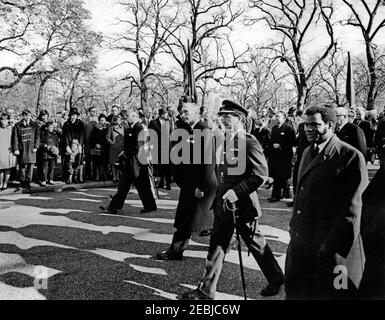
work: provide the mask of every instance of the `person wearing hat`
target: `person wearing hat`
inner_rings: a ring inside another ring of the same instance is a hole
[[[225,100],[218,114],[222,116],[222,121],[226,129],[224,145],[219,147],[222,148],[221,159],[217,159],[216,175],[218,183],[217,193],[213,205],[215,218],[205,268],[204,275],[196,289],[183,294],[181,299],[194,300],[209,300],[215,298],[216,289],[226,252],[228,251],[235,227],[231,207],[236,206],[236,213],[239,217],[236,221],[237,229],[268,281],[267,287],[262,290],[261,295],[269,296],[277,294],[284,281],[283,273],[270,248],[266,243],[263,235],[259,232],[256,218],[260,215],[260,207],[255,203],[256,191],[266,181],[268,174],[268,168],[262,147],[256,138],[246,132],[244,122],[247,116],[247,110],[232,101]],[[249,224],[256,223],[256,234]],[[235,172],[234,168],[241,168]]]
[[[40,144],[39,148],[37,152],[37,166],[39,181],[40,186],[46,186],[46,184],[54,185],[54,171],[57,159],[59,155],[59,136],[58,132],[54,129],[54,125],[52,121],[48,121],[40,130]]]
[[[30,189],[30,183],[32,182],[33,174],[33,166],[36,162],[36,153],[38,149],[40,137],[39,133],[39,129],[37,124],[31,120],[31,112],[27,109],[22,112],[22,120],[15,124],[12,135],[12,146],[14,153],[17,158],[19,166],[20,174],[20,187]]]
[[[158,159],[157,164],[154,164],[154,168],[157,172],[159,177],[157,188],[164,188],[164,183],[166,183],[166,189],[171,191],[171,164],[167,163],[163,164],[162,161],[161,150],[163,149],[165,153],[167,151],[167,155],[165,156],[169,157],[169,149],[167,150],[164,148],[165,144],[171,146],[170,139],[172,131],[167,110],[160,108],[158,111],[159,117],[149,123],[148,128],[154,130],[155,133],[158,140]],[[163,145],[162,141],[166,142]]]
[[[62,131],[61,146],[61,151],[62,157],[65,157],[66,152],[71,149],[71,145],[72,141],[76,139],[79,144],[79,154],[80,176],[79,181],[83,182],[82,172],[83,154],[83,147],[84,143],[85,133],[84,123],[79,118],[80,114],[76,108],[71,108],[69,114],[68,120],[64,123]],[[62,160],[63,168],[63,172],[67,172],[67,174],[64,174],[64,181],[68,181],[69,179],[68,171],[65,166]],[[78,180],[74,175],[73,180]]]

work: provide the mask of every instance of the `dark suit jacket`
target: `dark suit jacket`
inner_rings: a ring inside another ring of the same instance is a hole
[[[375,133],[374,145],[377,149],[380,153],[381,152],[384,150],[385,150],[385,120],[382,120],[379,124],[377,130],[376,135]]]
[[[346,265],[349,279],[357,286],[362,278],[364,259],[361,238],[359,234],[362,203],[361,196],[368,183],[368,174],[364,157],[360,152],[340,140],[334,135],[321,153],[312,160],[310,146],[304,152],[299,169],[298,182],[292,218],[290,224],[291,241],[287,252],[286,267],[287,291],[302,298],[310,296],[314,298],[321,296],[321,287],[326,285],[333,292],[334,267],[338,265]],[[327,257],[326,262],[319,257],[321,246],[326,247]],[[345,290],[339,290],[343,295]],[[331,297],[327,294],[323,298]]]
[[[271,135],[270,146],[268,156],[270,175],[272,177],[287,179],[291,177],[292,162],[293,154],[293,146],[295,145],[296,139],[294,128],[287,123],[283,123],[280,127],[277,125],[272,128]],[[281,148],[277,149],[273,148],[273,144],[279,144]]]
[[[123,148],[125,156],[127,161],[128,167],[126,168],[135,178],[139,176],[139,172],[141,167],[149,165],[149,163],[146,159],[146,154],[142,147],[147,141],[145,128],[139,120],[134,126],[126,127],[124,129],[124,144]]]
[[[261,145],[265,153],[266,154],[267,154],[270,147],[271,133],[270,129],[269,129],[266,127],[256,127],[251,133],[259,142]]]
[[[339,139],[345,142],[359,150],[363,154],[365,158],[366,156],[367,150],[366,141],[364,133],[361,128],[360,129],[357,125],[347,122],[337,133],[337,135]]]
[[[366,258],[365,269],[360,289],[362,297],[366,299],[385,299],[385,169],[379,169],[378,171],[363,194],[363,204],[361,230]]]
[[[373,147],[374,140],[374,136],[376,131],[375,129],[369,121],[365,120],[361,120],[355,119],[353,123],[357,125],[361,128],[364,133],[366,141],[367,147],[369,148]]]

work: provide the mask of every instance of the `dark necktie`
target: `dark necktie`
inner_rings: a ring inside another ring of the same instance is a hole
[[[319,147],[316,145],[314,145],[311,151],[311,160],[313,160],[319,153]]]

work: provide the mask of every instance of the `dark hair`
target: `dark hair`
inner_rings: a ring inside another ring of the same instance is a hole
[[[38,120],[41,120],[44,115],[50,116],[49,115],[49,114],[47,110],[41,110],[38,117]]]
[[[111,119],[112,124],[115,124],[116,123],[118,118],[122,119],[122,116],[120,114],[116,114],[118,115],[113,116],[112,121]]]
[[[304,111],[301,109],[296,111],[296,115],[300,117],[301,116],[303,115]]]
[[[307,109],[306,108],[305,115],[307,116],[314,115],[318,113],[321,114],[321,115],[323,122],[328,123],[330,122],[335,123],[336,121],[336,112],[332,108],[324,106],[322,107],[314,106]]]
[[[3,112],[2,114],[1,112],[0,119],[1,120],[10,120],[10,117],[7,113]]]
[[[100,114],[98,117],[98,121],[102,120],[101,119],[101,118],[105,118],[106,119],[107,118],[105,114]]]

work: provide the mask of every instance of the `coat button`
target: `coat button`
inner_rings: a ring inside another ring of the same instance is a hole
[[[301,214],[301,210],[297,210],[296,214],[297,212],[297,214]]]

